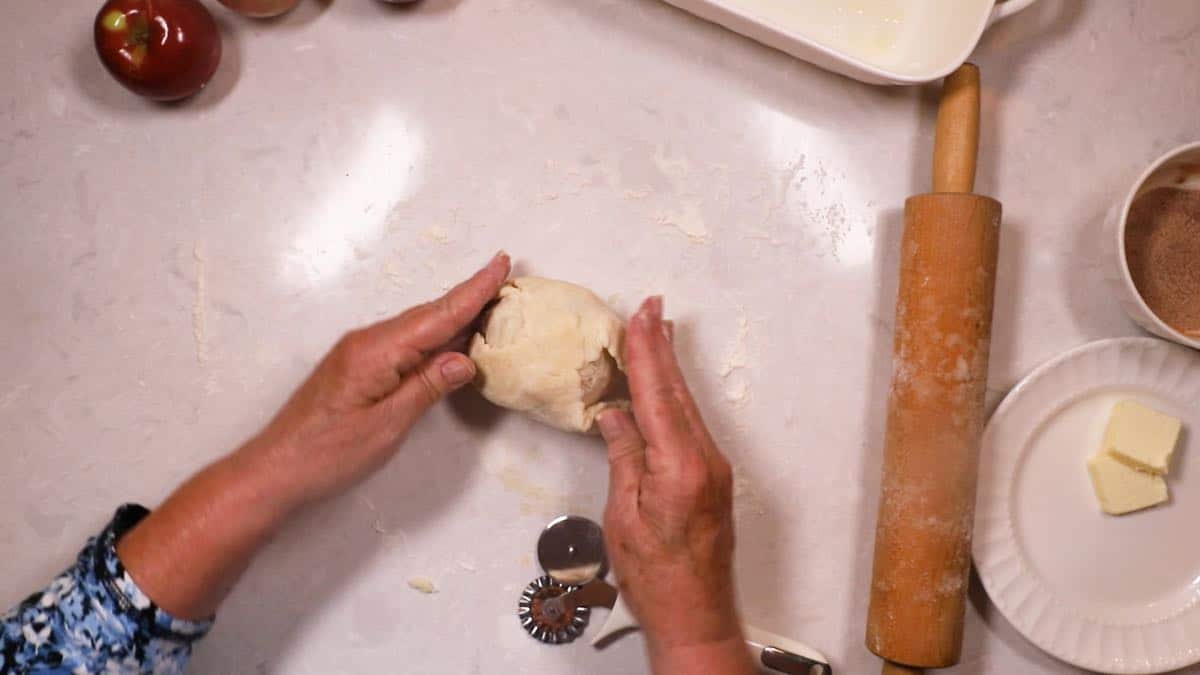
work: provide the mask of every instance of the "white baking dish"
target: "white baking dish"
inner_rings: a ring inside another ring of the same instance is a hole
[[[988,26],[1031,5],[1036,0],[1010,0],[994,4],[994,0],[664,0],[669,3],[736,32],[821,67],[872,84],[915,84],[942,78],[966,61]]]

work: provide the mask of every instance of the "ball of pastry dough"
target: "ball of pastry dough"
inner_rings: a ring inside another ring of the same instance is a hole
[[[624,325],[619,316],[592,292],[575,284],[534,277],[511,279],[499,292],[499,300],[485,317],[481,329],[473,338],[468,352],[478,368],[477,385],[485,398],[500,406],[520,411],[542,422],[566,431],[590,432],[597,414],[608,407],[629,406],[621,359]]]

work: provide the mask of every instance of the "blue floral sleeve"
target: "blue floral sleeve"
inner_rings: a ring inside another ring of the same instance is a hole
[[[127,504],[119,508],[110,524],[80,552],[75,565],[56,578],[50,585],[0,617],[0,674],[124,675],[133,674],[175,675],[184,671],[193,643],[209,631],[211,621],[183,621],[158,608],[138,587],[115,554],[116,541],[149,513],[143,506]]]

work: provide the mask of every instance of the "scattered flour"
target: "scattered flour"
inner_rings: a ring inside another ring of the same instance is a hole
[[[422,231],[421,236],[431,242],[441,245],[446,245],[450,243],[451,239],[447,231],[440,224],[434,224]]]
[[[193,246],[192,255],[195,266],[195,281],[196,287],[192,309],[192,325],[196,359],[202,365],[207,364],[208,360],[207,325],[207,279],[206,266],[207,262],[204,242],[196,242]]]
[[[387,285],[397,288],[403,288],[409,286],[411,283],[410,279],[404,274],[403,269],[399,264],[393,261],[387,261],[381,272],[381,281]]]
[[[665,146],[660,144],[656,147],[653,159],[655,166],[672,186],[675,199],[679,200],[678,207],[667,210],[659,210],[655,215],[655,220],[659,225],[673,227],[694,243],[707,243],[711,240],[702,214],[700,201],[694,197],[695,193],[689,186],[691,170],[690,163],[686,157],[669,157]]]
[[[505,490],[519,497],[519,508],[522,515],[535,515],[551,517],[565,513],[577,513],[591,510],[591,497],[573,495],[546,487],[529,478],[537,461],[538,453],[533,448],[519,453],[499,444],[485,449],[483,464],[486,473],[499,480]]]
[[[721,378],[726,378],[736,370],[744,368],[748,365],[747,342],[750,330],[750,323],[744,311],[739,311],[737,332],[732,346],[720,372]]]
[[[689,200],[679,204],[679,208],[667,211],[659,211],[655,217],[656,223],[661,226],[672,227],[678,231],[691,241],[695,243],[707,243],[711,240],[698,202]]]
[[[723,381],[725,399],[736,409],[742,408],[749,403],[750,395],[749,374],[745,371],[749,364],[748,341],[751,324],[743,309],[739,308],[737,330],[719,373]]]
[[[765,503],[746,474],[744,468],[740,465],[734,465],[733,470],[733,495],[735,516],[751,515],[756,516],[766,515],[766,507]]]
[[[217,383],[215,370],[207,367],[210,359],[208,316],[208,271],[206,247],[203,242],[194,242],[192,256],[195,266],[195,292],[192,309],[192,323],[196,360],[206,371],[204,383],[205,393],[210,395],[219,392],[220,388]]]
[[[802,155],[775,173],[776,180],[771,181],[770,193],[764,202],[762,216],[758,224],[746,228],[746,238],[767,241],[776,246],[782,243],[779,233],[781,224],[803,222],[806,226],[800,230],[822,235],[825,242],[824,251],[819,250],[818,255],[824,256],[826,251],[834,260],[843,261],[846,257],[859,258],[868,251],[873,230],[852,216],[846,205],[852,196],[846,194],[844,174],[833,175],[819,160],[812,166],[806,166],[806,157]],[[761,195],[753,195],[747,201],[758,201]]]
[[[726,400],[736,409],[740,409],[746,406],[750,400],[750,389],[749,384],[743,375],[742,377],[728,378],[724,390]]]
[[[372,524],[372,528],[378,533],[383,534],[388,534],[388,531],[383,522],[381,517],[372,500],[366,496],[361,494],[356,497],[374,516]]]

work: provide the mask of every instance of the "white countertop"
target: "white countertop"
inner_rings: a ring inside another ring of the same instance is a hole
[[[226,29],[226,57],[211,87],[189,103],[165,108],[134,98],[104,73],[91,48],[92,4],[9,0],[0,82],[0,402],[0,550],[6,552],[0,606],[14,603],[62,568],[123,500],[155,504],[180,480],[257,429],[340,332],[430,297],[504,247],[519,261],[519,271],[583,282],[626,313],[649,292],[663,293],[678,325],[683,359],[711,426],[739,468],[738,573],[746,618],[820,647],[845,674],[876,672],[878,662],[862,645],[890,351],[895,254],[904,197],[927,189],[934,93],[870,87],[817,70],[651,0],[433,0],[404,11],[369,0],[308,1],[280,22],[252,23],[208,2]],[[194,673],[645,673],[638,638],[599,653],[584,644],[544,647],[522,634],[514,614],[519,589],[537,574],[532,547],[540,526],[562,511],[600,518],[607,478],[601,445],[494,412],[469,397],[430,415],[384,472],[287,530],[255,563],[194,655]],[[1104,287],[1101,218],[1153,156],[1200,135],[1200,4],[1187,0],[1146,3],[1046,0],[987,34],[976,55],[986,85],[979,189],[1006,207],[990,382],[993,401],[1037,363],[1090,339],[1139,333]],[[975,585],[959,673],[1075,673],[1023,641]],[[405,585],[414,574],[432,577],[441,592],[422,596]]]

